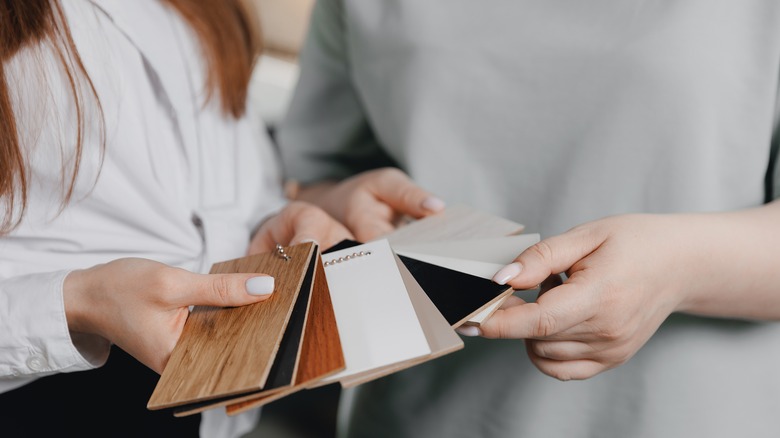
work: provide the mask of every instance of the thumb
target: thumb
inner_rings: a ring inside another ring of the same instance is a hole
[[[262,301],[269,298],[274,290],[274,277],[262,274],[240,274],[193,274],[194,279],[184,298],[186,305],[201,305],[221,307],[230,307],[241,306]]]
[[[442,211],[445,207],[445,202],[434,196],[414,183],[405,173],[398,171],[396,172],[386,172],[376,179],[373,192],[375,196],[398,212],[411,216],[415,218],[419,218]]]
[[[532,289],[542,283],[552,275],[559,274],[568,270],[576,263],[590,254],[603,243],[605,238],[583,228],[576,228],[563,234],[544,239],[523,251],[514,261],[497,272],[493,277],[493,281],[499,284],[509,284],[515,289]]]

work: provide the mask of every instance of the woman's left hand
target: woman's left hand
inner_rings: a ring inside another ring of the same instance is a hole
[[[354,239],[353,235],[344,226],[318,207],[303,201],[292,201],[278,214],[266,220],[258,229],[251,241],[247,254],[255,254],[273,250],[278,243],[286,246],[311,241],[318,243],[322,249],[326,249],[345,239]]]

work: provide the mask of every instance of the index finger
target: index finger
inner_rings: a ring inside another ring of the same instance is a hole
[[[375,196],[390,206],[396,211],[410,216],[414,218],[420,218],[430,214],[439,212],[445,208],[445,202],[434,196],[413,182],[406,174],[401,171],[389,171],[383,173],[380,177],[375,180],[374,192]]]

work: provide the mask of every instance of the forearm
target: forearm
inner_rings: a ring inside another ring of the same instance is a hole
[[[772,320],[780,320],[780,203],[776,201],[760,207],[736,212],[698,215],[685,215],[682,230],[691,235],[690,239],[679,236],[680,252],[687,254],[688,260],[676,269],[688,271],[676,273],[690,278],[682,284],[690,286],[689,290],[680,290],[685,297],[677,310],[697,314],[720,317]]]

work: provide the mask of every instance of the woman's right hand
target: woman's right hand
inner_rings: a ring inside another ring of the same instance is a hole
[[[137,258],[124,258],[83,270],[72,271],[66,278],[64,284],[64,304],[70,331],[101,336],[125,351],[156,372],[162,372],[182,332],[191,305],[228,306],[240,306],[266,300],[274,289],[274,278],[260,274],[197,274],[150,260]]]

